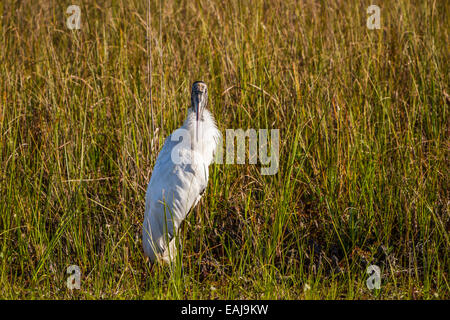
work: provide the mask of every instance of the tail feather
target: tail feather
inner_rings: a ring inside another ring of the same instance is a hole
[[[175,260],[177,252],[176,237],[174,237],[169,243],[168,247],[166,249],[160,257],[160,258],[163,262],[168,264],[173,262]]]

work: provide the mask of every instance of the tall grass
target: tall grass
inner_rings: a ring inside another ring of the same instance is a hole
[[[146,46],[147,1],[1,1],[0,5],[0,298],[155,298],[286,299],[449,298],[449,91],[449,1],[375,1],[381,7],[381,30],[366,29],[368,1],[195,1],[177,0],[151,1],[150,50]],[[149,266],[143,256],[141,237],[145,191],[157,155],[166,136],[182,123],[189,105],[190,84],[197,79],[208,83],[210,99],[209,106],[221,129],[280,128],[280,167],[276,176],[260,176],[260,165],[212,165],[206,195],[184,224],[181,235],[183,252],[173,270],[160,266]],[[81,30],[70,31],[66,25],[66,8],[73,3],[81,6]],[[370,291],[366,286],[366,267],[373,263],[382,270],[381,289]],[[81,290],[68,290],[66,268],[71,265],[81,266]],[[150,53],[152,88],[148,82]]]

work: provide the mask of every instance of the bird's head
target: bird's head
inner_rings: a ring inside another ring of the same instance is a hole
[[[197,81],[192,84],[191,98],[191,102],[194,113],[195,112],[196,116],[196,120],[197,122],[202,119],[201,118],[204,109],[206,108],[208,100],[208,94],[207,85],[202,81]]]
[[[206,84],[202,81],[197,81],[193,83],[191,93],[191,99],[192,109],[194,110],[196,118],[196,140],[198,140],[199,122],[202,118],[202,114],[207,105],[208,99],[208,92]]]

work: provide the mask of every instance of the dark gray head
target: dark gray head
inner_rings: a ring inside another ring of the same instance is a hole
[[[196,114],[196,121],[198,122],[201,118],[203,111],[206,107],[208,102],[208,94],[207,85],[202,81],[197,81],[193,83],[191,93],[191,104],[193,109]]]

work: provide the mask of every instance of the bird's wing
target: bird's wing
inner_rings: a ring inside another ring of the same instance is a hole
[[[144,226],[144,241],[148,241],[152,242],[152,253],[156,252],[161,253],[166,249],[168,241],[172,238],[182,222],[186,217],[190,210],[199,200],[202,193],[206,188],[208,176],[208,168],[203,159],[199,154],[193,154],[191,150],[187,148],[176,148],[178,141],[171,141],[171,135],[166,140],[164,145],[157,159],[147,191],[146,198],[146,208]],[[172,152],[176,152],[179,156],[177,164],[172,160]]]

